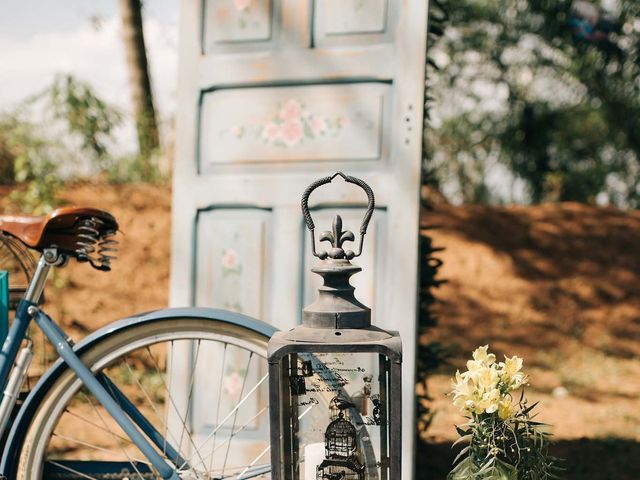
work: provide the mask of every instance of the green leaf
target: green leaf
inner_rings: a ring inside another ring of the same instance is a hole
[[[469,445],[468,445],[461,450],[454,459],[452,463],[455,465],[458,461],[460,459],[470,450],[471,446]]]
[[[452,448],[459,444],[463,442],[471,442],[473,435],[469,434],[468,434],[459,438],[452,444]]]
[[[464,459],[454,468],[451,471],[447,476],[447,480],[473,480],[476,478],[476,474],[478,470],[471,457],[468,457]]]

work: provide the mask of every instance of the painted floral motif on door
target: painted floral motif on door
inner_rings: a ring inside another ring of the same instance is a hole
[[[285,148],[295,146],[303,142],[326,136],[336,136],[344,129],[348,128],[351,124],[351,119],[344,115],[332,116],[327,116],[316,113],[308,109],[305,104],[297,99],[292,98],[278,104],[277,112],[272,115],[264,124],[250,125],[239,125],[231,128],[231,132],[236,138],[241,139],[247,135],[258,137],[265,143]],[[368,122],[368,129],[373,127],[372,122]]]
[[[221,259],[222,283],[221,288],[224,293],[223,307],[231,311],[242,312],[242,304],[240,296],[240,291],[242,283],[242,266],[238,252],[233,248],[224,248]]]
[[[199,118],[199,162],[203,172],[216,165],[240,163],[300,162],[329,161],[344,159],[368,161],[384,160],[389,151],[384,147],[391,127],[389,85],[380,81],[361,84],[313,85],[290,87],[263,87],[236,89],[222,89],[203,93],[201,114]]]

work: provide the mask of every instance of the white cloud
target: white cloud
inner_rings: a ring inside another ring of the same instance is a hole
[[[108,102],[115,105],[126,113],[130,113],[130,93],[121,33],[120,19],[116,16],[103,20],[98,30],[87,23],[76,30],[38,33],[26,39],[17,39],[0,36],[0,110],[8,110],[25,98],[48,88],[57,74],[71,74],[92,85],[98,95]],[[165,120],[171,118],[175,111],[177,70],[177,26],[163,24],[154,19],[145,21],[145,36],[156,102],[160,117]],[[134,144],[133,122],[129,121],[118,134],[118,140],[130,147]]]

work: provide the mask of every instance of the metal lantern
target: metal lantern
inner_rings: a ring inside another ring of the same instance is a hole
[[[399,335],[371,325],[371,310],[356,299],[349,278],[362,269],[350,261],[361,254],[367,227],[373,213],[375,202],[372,190],[363,180],[339,173],[316,181],[307,188],[302,197],[302,211],[306,225],[310,231],[313,255],[322,261],[312,271],[323,278],[318,299],[303,310],[302,324],[286,332],[275,333],[268,345],[272,478],[278,480],[399,480],[401,465],[401,343]],[[358,253],[343,248],[346,241],[356,241],[353,232],[343,229],[341,217],[336,214],[331,231],[321,233],[320,240],[330,242],[331,249],[317,253],[315,246],[314,223],[308,208],[308,199],[313,190],[332,181],[337,175],[347,182],[360,186],[368,196],[368,207],[361,226]]]

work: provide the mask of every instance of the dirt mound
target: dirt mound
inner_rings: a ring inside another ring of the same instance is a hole
[[[439,311],[443,319],[436,333],[440,338],[464,331],[464,338],[456,339],[466,349],[483,342],[491,342],[494,348],[507,352],[517,347],[520,354],[530,356],[542,349],[562,348],[568,339],[577,340],[585,347],[619,358],[632,358],[640,354],[640,253],[640,213],[598,208],[570,203],[535,207],[491,209],[482,207],[442,208],[424,215],[422,224],[431,228],[423,232],[432,237],[436,245],[444,247],[442,277],[448,280],[438,296],[443,301]]]

